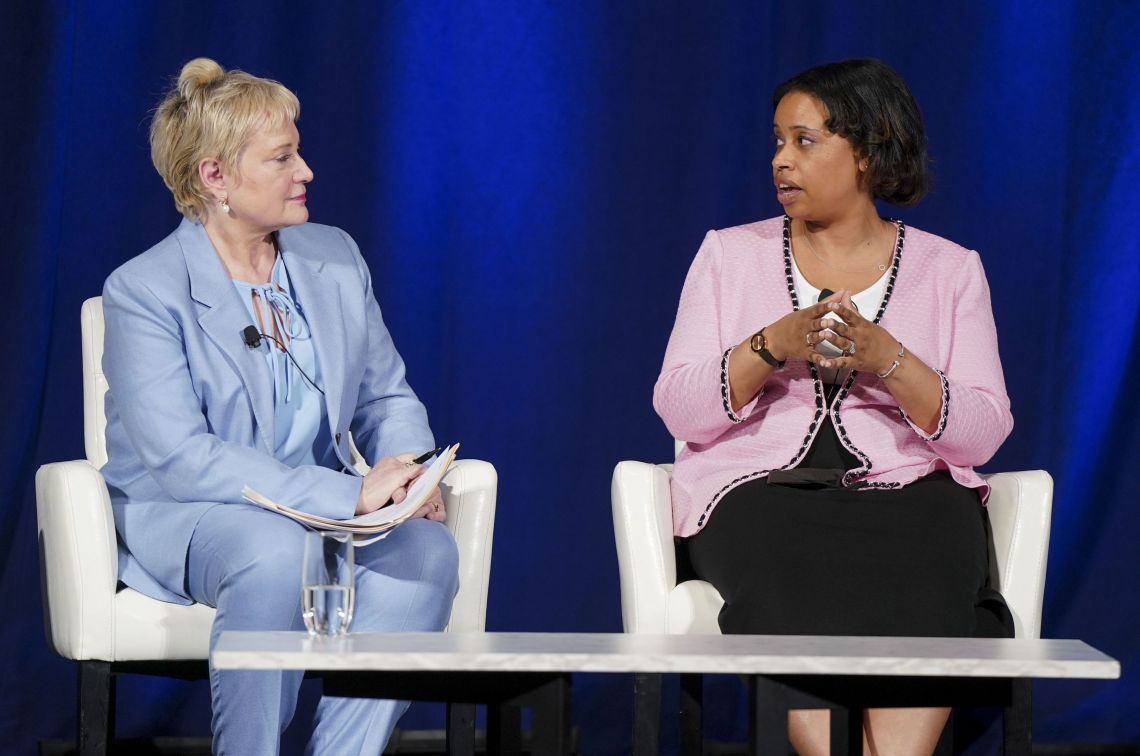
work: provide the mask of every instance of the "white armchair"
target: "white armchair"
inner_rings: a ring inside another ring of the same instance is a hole
[[[107,386],[101,367],[104,327],[100,297],[85,301],[81,313],[85,459],[43,465],[36,475],[37,511],[47,638],[52,648],[63,657],[79,662],[79,697],[78,747],[81,754],[106,752],[114,733],[114,675],[126,671],[197,677],[204,674],[214,609],[200,604],[185,606],[155,600],[118,584],[116,536],[107,487],[98,469],[106,462],[104,396]],[[448,525],[459,546],[460,585],[448,630],[452,632],[482,631],[485,625],[497,485],[496,471],[488,462],[460,459],[449,470],[441,483]]]
[[[699,579],[678,582],[669,483],[672,465],[625,461],[618,463],[613,474],[611,494],[620,579],[623,623],[625,633],[657,634],[719,634],[718,615],[724,601],[712,585]],[[1013,615],[1017,638],[1039,638],[1050,529],[1053,482],[1047,471],[1001,472],[986,476],[992,492],[987,504],[992,531],[991,576]],[[1007,742],[1016,737],[1028,738],[1028,731],[1011,732],[1011,728],[1028,728],[1029,689],[1026,683],[1019,691],[1013,718],[1007,710]],[[683,724],[682,746],[699,749],[699,712],[696,721]],[[637,707],[659,706],[659,688],[635,693]],[[635,711],[635,727],[653,727],[654,712]],[[694,707],[699,711],[699,690],[693,690],[694,681],[682,679],[682,695],[695,697]],[[642,734],[640,740],[651,740],[654,736]]]
[[[628,633],[720,633],[716,617],[724,601],[708,582],[696,580],[677,583],[669,478],[673,465],[622,461],[616,466],[612,481],[612,505],[619,566],[624,630]],[[986,476],[992,491],[987,505],[992,529],[996,586],[1007,602],[1015,621],[1018,638],[1039,638],[1050,528],[1053,481],[1046,471],[1037,471],[998,473]]]

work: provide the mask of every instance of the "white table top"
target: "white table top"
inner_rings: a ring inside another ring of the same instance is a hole
[[[958,677],[1119,678],[1120,663],[1079,640],[1035,640],[799,636],[689,635],[640,635],[616,633],[360,633],[333,640],[310,639],[304,632],[224,632],[212,654],[213,664],[220,669],[289,669],[359,671],[442,671],[561,672],[861,675]]]

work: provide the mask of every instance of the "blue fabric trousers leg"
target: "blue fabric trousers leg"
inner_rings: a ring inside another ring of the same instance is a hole
[[[304,630],[300,605],[300,568],[304,528],[287,518],[246,505],[219,505],[205,514],[196,526],[187,557],[188,588],[194,600],[218,608],[211,635],[211,649],[224,630]],[[352,631],[440,631],[447,623],[457,586],[458,552],[447,527],[421,518],[404,523],[384,540],[356,550],[356,603]],[[293,671],[220,671],[210,667],[213,714],[214,753],[242,755],[278,754],[281,734],[293,715],[303,674]],[[407,702],[366,699],[323,697],[317,708],[315,725],[307,752],[315,754],[380,754],[399,716],[407,709]]]

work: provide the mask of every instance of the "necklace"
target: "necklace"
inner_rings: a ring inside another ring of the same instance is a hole
[[[874,271],[883,272],[887,269],[887,263],[879,263],[869,268],[853,270],[837,267],[828,262],[817,252],[811,239],[811,234],[807,231],[805,226],[803,237],[807,243],[808,249],[817,260],[825,266],[835,271],[847,274],[860,274]]]

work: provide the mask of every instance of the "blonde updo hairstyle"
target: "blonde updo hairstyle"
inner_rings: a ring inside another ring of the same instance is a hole
[[[173,196],[177,210],[190,220],[201,220],[205,217],[207,205],[215,200],[203,184],[199,175],[199,164],[203,159],[214,158],[226,169],[235,171],[243,149],[257,131],[267,125],[276,125],[296,121],[300,113],[300,104],[295,94],[278,82],[254,76],[238,70],[225,71],[216,61],[208,58],[197,58],[185,64],[177,80],[156,109],[150,128],[150,142],[152,162]]]

